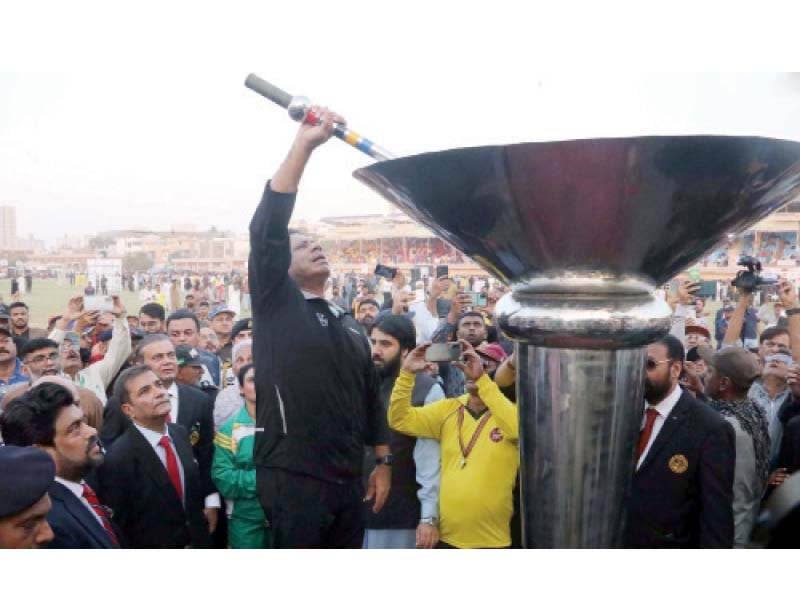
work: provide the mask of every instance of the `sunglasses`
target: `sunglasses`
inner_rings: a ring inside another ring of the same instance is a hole
[[[657,365],[667,362],[671,362],[671,359],[666,359],[658,361],[651,358],[648,358],[645,364],[647,371],[651,371],[655,369]]]

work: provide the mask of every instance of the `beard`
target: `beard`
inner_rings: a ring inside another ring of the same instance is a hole
[[[646,378],[644,384],[644,398],[653,405],[664,399],[669,392],[672,386],[671,381],[667,379],[660,381],[653,382],[648,378]]]
[[[398,377],[400,369],[402,365],[402,360],[399,354],[387,362],[375,360],[375,363],[379,370],[379,374],[383,380]]]

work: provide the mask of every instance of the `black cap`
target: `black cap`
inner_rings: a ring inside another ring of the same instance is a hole
[[[253,322],[252,318],[247,318],[238,320],[232,329],[231,335],[231,339],[235,339],[238,334],[243,331],[247,330],[251,331]]]
[[[178,364],[179,367],[188,366],[203,366],[204,362],[199,352],[194,348],[188,345],[179,345],[175,347],[175,352]]]
[[[30,507],[41,499],[55,479],[55,464],[49,455],[41,449],[33,447],[1,446],[0,451],[0,518],[16,514]]]

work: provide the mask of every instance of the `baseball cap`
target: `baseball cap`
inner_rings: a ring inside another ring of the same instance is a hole
[[[175,352],[178,364],[179,367],[188,366],[203,366],[204,362],[199,352],[194,348],[188,345],[179,345],[175,347]]]
[[[228,313],[233,316],[237,315],[235,311],[227,307],[227,306],[223,304],[216,307],[210,312],[209,317],[212,320],[217,316],[222,313]]]
[[[3,492],[0,496],[0,518],[16,514],[30,507],[41,499],[55,479],[55,465],[49,454],[38,448],[32,447],[2,446],[0,450],[0,488]]]
[[[252,318],[247,318],[238,320],[232,329],[231,336],[232,339],[236,337],[240,332],[247,330],[252,330],[252,325],[253,323]]]
[[[709,329],[700,325],[685,325],[685,334],[697,334],[705,337],[709,339],[711,337]]]
[[[755,379],[761,375],[761,368],[755,355],[743,347],[729,347],[716,351],[707,346],[699,346],[698,351],[699,356],[709,365],[715,368],[720,375],[730,378],[739,388],[748,387]]]
[[[507,355],[499,343],[491,343],[475,348],[475,349],[478,354],[499,363],[506,359]]]

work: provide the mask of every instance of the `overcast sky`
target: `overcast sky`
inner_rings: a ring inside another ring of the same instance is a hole
[[[380,3],[308,3],[252,9],[236,3],[218,11],[197,3],[144,3],[133,12],[118,12],[101,3],[30,4],[12,11],[0,40],[0,203],[17,206],[18,233],[51,240],[65,232],[82,233],[135,226],[165,229],[178,222],[244,231],[264,184],[285,153],[296,126],[281,109],[245,88],[242,82],[251,71],[294,94],[305,95],[346,115],[353,128],[398,155],[474,145],[602,136],[699,133],[760,135],[800,140],[800,77],[786,74],[688,73],[718,64],[694,56],[690,41],[704,30],[696,22],[682,23],[678,32],[664,16],[663,29],[641,29],[621,21],[594,27],[604,15],[591,7],[577,20],[568,6],[560,13],[520,13],[520,3],[407,3],[402,10],[379,8]],[[372,160],[335,139],[316,156],[305,177],[296,217],[375,213],[386,209],[381,199],[351,178],[352,171]],[[672,45],[651,58],[644,51],[662,38]],[[682,73],[641,73],[650,68],[679,67]],[[776,61],[761,68],[787,68]]]

